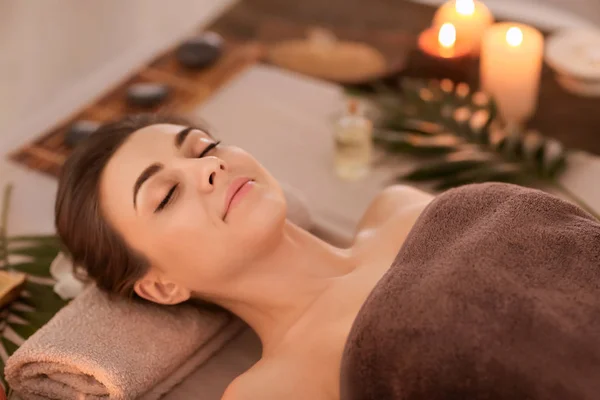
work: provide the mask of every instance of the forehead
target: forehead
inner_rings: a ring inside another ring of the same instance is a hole
[[[186,127],[183,126],[168,124],[155,124],[140,129],[132,133],[117,150],[113,155],[106,166],[104,174],[111,178],[113,171],[119,172],[119,175],[127,175],[135,173],[136,168],[138,174],[151,163],[160,162],[166,157],[172,156],[176,150],[174,143],[174,139],[176,134]]]
[[[133,190],[133,185],[138,176],[145,168],[154,163],[164,163],[178,153],[174,141],[175,137],[185,126],[169,124],[155,124],[138,130],[131,134],[117,150],[110,159],[105,167],[101,177],[100,186],[101,199],[105,206],[120,209],[125,201],[131,202]]]
[[[170,124],[154,124],[140,129],[134,132],[129,136],[115,153],[112,158],[127,156],[152,156],[151,152],[155,149],[161,149],[166,150],[165,147],[174,149],[174,139],[176,134],[187,127],[185,126]]]

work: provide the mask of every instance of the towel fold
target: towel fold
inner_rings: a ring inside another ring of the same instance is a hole
[[[380,280],[359,312],[348,337],[342,362],[341,383],[341,400],[409,400],[475,399],[498,400],[526,399],[562,400],[567,399],[594,400],[600,397],[600,222],[576,206],[540,191],[513,185],[493,183],[467,186],[446,192],[434,200],[419,218],[386,275]]]
[[[225,312],[208,311],[192,305],[163,306],[122,299],[109,299],[107,295],[94,286],[90,286],[22,345],[8,361],[5,370],[6,379],[13,389],[25,400],[36,399],[84,400],[91,399],[128,399],[141,398],[147,400],[157,399],[210,357],[246,326],[240,320]]]

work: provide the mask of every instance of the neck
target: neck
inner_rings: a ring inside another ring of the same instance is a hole
[[[275,347],[312,307],[316,307],[318,300],[337,279],[349,273],[352,269],[352,262],[348,251],[334,247],[293,224],[286,221],[281,239],[272,251],[247,266],[248,274],[229,289],[227,298],[217,302],[242,319],[251,326],[260,338],[263,346],[263,353]]]

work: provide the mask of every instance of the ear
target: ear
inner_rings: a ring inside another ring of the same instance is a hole
[[[134,286],[135,292],[141,297],[145,299],[159,304],[172,305],[184,302],[190,299],[191,295],[191,291],[173,282],[162,279],[149,273],[148,275],[137,281]]]

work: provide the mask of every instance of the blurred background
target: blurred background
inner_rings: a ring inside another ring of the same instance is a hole
[[[114,69],[112,76],[119,76],[120,69],[126,70],[151,53],[158,50],[199,24],[215,17],[232,2],[228,0],[173,0],[167,4],[161,0],[103,1],[54,0],[43,1],[28,0],[0,0],[0,106],[0,127],[2,131],[24,118],[31,117],[32,113],[69,91],[76,91],[82,81],[108,70]]]
[[[501,113],[526,97],[531,99],[518,111],[535,134],[529,135],[534,146],[522,152],[526,134],[502,131],[499,144],[469,153],[469,160],[448,160],[465,144],[454,114],[449,118],[427,115],[428,103],[417,117],[456,134],[449,147],[444,136],[423,144],[414,136],[394,136],[388,154],[394,161],[412,167],[418,164],[411,154],[397,153],[397,146],[410,153],[437,150],[446,164],[431,166],[438,171],[429,177],[437,179],[452,171],[480,174],[461,181],[441,182],[446,185],[494,179],[512,178],[514,156],[523,161],[528,150],[537,163],[533,170],[523,162],[518,172],[554,179],[565,158],[565,149],[578,150],[577,157],[570,157],[570,166],[561,176],[563,183],[590,203],[600,203],[600,190],[589,183],[600,171],[600,113],[600,0],[447,0],[307,0],[300,2],[288,0],[119,0],[88,1],[70,0],[0,0],[0,144],[2,181],[19,181],[15,196],[20,199],[10,217],[15,230],[52,230],[52,198],[60,166],[74,145],[92,131],[89,125],[78,125],[79,121],[99,123],[132,112],[165,110],[198,114],[232,131],[240,131],[242,123],[259,133],[262,121],[254,115],[246,122],[238,110],[238,125],[229,125],[230,111],[237,101],[243,105],[256,100],[255,86],[265,93],[270,91],[280,110],[263,109],[269,120],[282,119],[279,130],[296,123],[283,118],[305,109],[314,135],[322,129],[328,140],[314,143],[308,152],[324,165],[301,177],[281,176],[307,192],[313,176],[334,171],[329,164],[338,155],[333,147],[336,117],[344,113],[345,101],[340,95],[357,84],[387,79],[394,94],[402,96],[405,78],[450,79],[467,82],[472,93],[480,89],[480,56],[477,51],[464,55],[462,49],[495,22],[511,21],[526,29],[525,45],[538,34],[546,41],[532,52],[521,46],[520,67],[495,65],[489,72],[499,88],[515,86],[505,91]],[[385,174],[376,171],[369,179],[339,187],[336,194],[346,199],[359,192],[363,197],[344,216],[354,215],[375,191],[389,183],[390,167]],[[217,95],[232,77],[249,66],[267,64],[281,68],[248,80],[248,87],[231,96]],[[475,105],[470,96],[462,98],[458,89],[436,106],[438,111],[449,98],[452,106],[469,124],[480,107],[494,120],[492,105]],[[449,46],[452,56],[443,56],[441,24],[454,21],[459,35]],[[186,66],[175,50],[191,42],[191,57],[214,57],[203,66]],[[377,127],[399,131],[414,130],[414,121],[399,120],[393,114]],[[320,78],[320,86],[302,78],[286,87],[278,78],[281,71]],[[510,48],[504,40],[488,43],[488,53],[497,58],[490,67],[504,59],[502,52]],[[215,47],[203,35],[206,30],[219,33],[224,40]],[[460,33],[475,22],[484,24],[466,40]],[[129,90],[142,90],[142,97],[130,102]],[[278,161],[265,154],[264,162],[280,170]],[[325,98],[333,92],[331,103],[315,106],[317,98]],[[291,135],[276,147],[294,147]],[[459,15],[459,3],[467,6],[468,16]],[[487,176],[490,156],[495,164],[492,176]],[[526,66],[542,62],[542,68],[528,71]],[[415,105],[405,104],[398,110],[405,114]],[[171,91],[166,101],[160,96],[165,88]],[[485,123],[486,135],[498,137]],[[430,32],[431,43],[420,42]],[[240,146],[245,138],[231,137]],[[151,87],[133,87],[140,83],[149,83]],[[562,78],[576,88],[566,88]],[[520,143],[516,149],[510,135]]]
[[[170,0],[167,4],[159,0],[114,0],[92,1],[66,0],[0,0],[0,103],[0,128],[4,135],[7,129],[56,99],[61,93],[77,91],[80,84],[94,74],[99,74],[112,68],[114,72],[106,75],[117,76],[119,68],[125,70],[201,23],[207,23],[232,4],[233,0]],[[537,24],[550,27],[582,27],[600,23],[600,0],[488,0],[485,4],[505,18],[516,16],[524,20],[534,20]],[[349,0],[338,4],[339,13],[347,13],[361,3],[367,8],[376,8],[392,4],[395,8],[403,0]],[[248,0],[268,12],[270,2],[273,15],[281,11],[276,4],[290,2],[283,0],[269,2]],[[314,6],[309,2],[293,2],[300,8]],[[359,22],[361,15],[356,15],[347,23]],[[430,4],[442,4],[437,0],[421,0]]]

